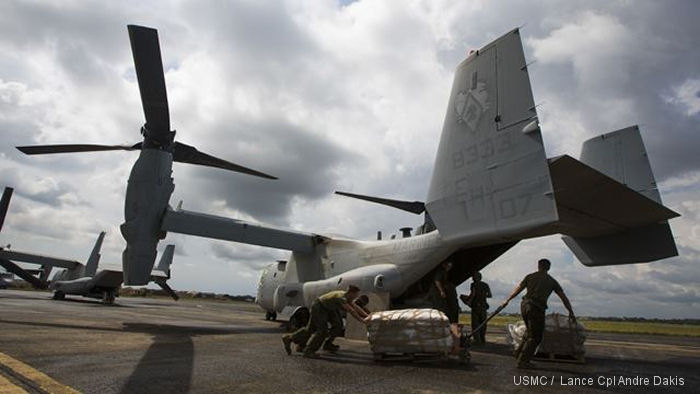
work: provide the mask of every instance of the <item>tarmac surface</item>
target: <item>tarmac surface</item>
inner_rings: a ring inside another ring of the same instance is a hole
[[[586,363],[536,362],[537,370],[516,370],[510,347],[505,344],[503,331],[491,330],[487,333],[488,345],[471,349],[471,364],[463,365],[456,360],[409,362],[375,362],[366,342],[337,339],[341,349],[336,355],[325,354],[319,359],[306,359],[297,354],[285,355],[280,338],[283,332],[278,322],[265,321],[263,313],[253,304],[200,300],[180,300],[118,297],[116,306],[105,306],[96,301],[69,297],[64,301],[52,301],[49,293],[8,290],[0,290],[0,393],[43,392],[125,393],[296,392],[493,392],[534,391],[557,392],[698,392],[700,381],[700,338],[640,335],[590,334],[586,342]]]

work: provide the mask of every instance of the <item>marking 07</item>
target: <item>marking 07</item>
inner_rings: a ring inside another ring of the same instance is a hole
[[[498,204],[499,210],[499,214],[501,219],[509,219],[514,217],[523,215],[527,213],[532,198],[532,194],[524,194],[516,197],[508,198],[501,200]]]

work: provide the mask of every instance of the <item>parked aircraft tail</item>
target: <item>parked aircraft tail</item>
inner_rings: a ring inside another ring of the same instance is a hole
[[[84,276],[92,277],[96,274],[99,261],[101,257],[100,250],[106,233],[103,230],[99,235],[96,241],[89,257],[86,263],[85,268]]]
[[[175,245],[169,244],[163,252],[160,260],[158,264],[151,274],[151,279],[169,295],[175,300],[179,300],[179,297],[175,291],[168,285],[167,281],[170,277],[170,266],[172,263],[174,255],[174,251]]]
[[[645,262],[674,256],[678,254],[671,230],[667,220],[679,215],[662,205],[661,199],[640,133],[637,126],[632,126],[590,139],[583,144],[580,161],[626,187],[611,188],[606,185],[617,186],[598,177],[594,184],[585,187],[589,177],[569,172],[566,176],[575,179],[578,187],[604,194],[602,200],[589,193],[578,191],[576,197],[588,206],[573,208],[575,213],[562,215],[563,223],[576,221],[583,215],[589,216],[584,220],[589,221],[593,218],[605,216],[605,225],[590,223],[587,228],[608,226],[615,233],[591,236],[564,235],[563,240],[585,266],[596,266]],[[553,170],[552,176],[556,191],[555,195],[558,205],[570,205],[558,186],[559,180]],[[613,211],[602,216],[602,210]],[[560,207],[560,211],[571,209]]]
[[[638,128],[633,126],[594,138],[584,143],[580,161],[566,155],[546,159],[519,33],[517,28],[471,54],[457,67],[425,207],[445,241],[472,245],[500,243],[558,233],[564,234],[564,241],[583,264],[591,266],[645,262],[678,255],[667,220],[679,215],[662,204]]]
[[[170,266],[173,260],[175,244],[170,244],[166,246],[166,247],[156,268],[156,270],[164,273],[167,278],[171,277],[170,276]]]
[[[428,194],[426,209],[445,240],[474,243],[522,237],[524,233],[554,222],[558,219],[548,168],[519,33],[517,28],[472,54],[457,67]]]
[[[10,187],[5,187],[2,197],[0,200],[0,232],[4,223],[5,217],[9,207],[10,200],[14,189]]]

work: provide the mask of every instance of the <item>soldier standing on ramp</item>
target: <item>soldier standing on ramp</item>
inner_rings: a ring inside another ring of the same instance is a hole
[[[521,313],[527,328],[526,335],[516,351],[517,363],[517,368],[532,368],[531,360],[537,347],[542,340],[545,323],[545,311],[547,307],[547,300],[553,291],[559,296],[569,313],[569,318],[575,322],[575,316],[568,298],[557,281],[548,274],[551,264],[548,259],[540,259],[538,263],[538,271],[527,275],[514,289],[502,305],[504,307],[524,289],[528,291],[521,301]]]
[[[436,270],[433,277],[433,282],[428,295],[434,309],[438,309],[446,315],[451,324],[458,324],[459,308],[457,298],[456,286],[448,279],[448,273],[452,268],[453,265],[451,261],[445,261]]]
[[[354,285],[350,285],[347,291],[338,290],[329,292],[319,297],[313,302],[309,319],[307,326],[302,328],[291,334],[284,335],[282,339],[286,353],[291,355],[291,342],[301,344],[305,343],[309,333],[313,333],[308,344],[306,345],[303,353],[304,357],[318,357],[317,351],[328,337],[330,333],[328,326],[329,322],[333,324],[332,328],[334,336],[340,335],[335,331],[342,330],[342,320],[339,326],[336,317],[339,317],[339,312],[341,309],[346,311],[360,322],[365,323],[366,314],[357,307],[354,307],[352,302],[359,295],[360,289]]]
[[[479,271],[473,275],[473,281],[470,290],[470,294],[463,301],[471,307],[471,322],[472,330],[474,333],[474,344],[485,344],[486,323],[485,323],[489,306],[486,299],[492,297],[490,288],[487,283],[481,281],[482,277]],[[480,326],[482,327],[477,331],[473,331]]]

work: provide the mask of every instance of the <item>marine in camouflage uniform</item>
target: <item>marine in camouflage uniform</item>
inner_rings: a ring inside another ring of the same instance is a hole
[[[429,299],[433,307],[444,313],[452,324],[458,323],[459,308],[457,298],[456,286],[448,279],[448,272],[452,267],[452,262],[447,261],[442,263],[435,272],[432,285],[429,292]]]
[[[547,273],[552,264],[546,259],[540,259],[538,263],[538,271],[527,275],[513,290],[507,300],[503,303],[504,307],[525,288],[527,292],[521,303],[521,313],[526,326],[526,334],[516,352],[518,368],[527,368],[532,367],[530,361],[543,338],[545,323],[545,312],[547,308],[547,301],[552,292],[556,293],[562,301],[569,314],[569,318],[575,321],[575,316],[568,298],[557,281]]]
[[[282,340],[287,353],[291,355],[291,343],[303,344],[310,340],[304,349],[304,356],[311,357],[315,357],[316,353],[327,338],[332,335],[333,337],[342,335],[342,319],[340,313],[341,310],[345,310],[358,320],[363,322],[363,316],[358,313],[350,304],[359,294],[359,289],[355,286],[351,285],[347,291],[338,290],[324,294],[316,299],[311,306],[310,316],[306,327],[301,328],[292,334],[283,336]],[[332,326],[329,331],[329,324]]]
[[[471,322],[472,332],[474,332],[474,340],[475,344],[485,344],[485,335],[487,327],[484,323],[487,317],[487,313],[489,306],[486,299],[492,297],[490,288],[487,283],[481,281],[482,275],[478,272],[473,275],[473,281],[470,288],[470,293],[466,298],[465,303],[471,307]],[[483,324],[483,326],[477,331],[474,330]]]
[[[343,317],[341,312],[339,309],[329,320],[330,327],[329,336],[324,342],[322,348],[324,351],[335,352],[340,348],[336,345],[333,342],[335,338],[344,335]],[[311,328],[307,325],[300,330],[298,334],[294,335],[292,342],[297,344],[296,352],[304,352],[307,343],[312,334]],[[369,302],[369,298],[367,295],[363,295],[354,299],[353,304],[358,307],[368,315],[371,313],[366,307]]]

